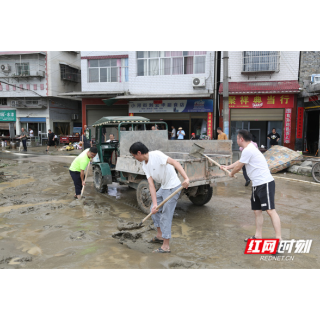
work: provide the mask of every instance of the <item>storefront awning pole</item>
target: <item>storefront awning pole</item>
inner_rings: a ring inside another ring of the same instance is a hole
[[[229,95],[228,76],[228,59],[229,59],[228,55],[228,51],[223,51],[223,131],[227,136],[229,138]]]

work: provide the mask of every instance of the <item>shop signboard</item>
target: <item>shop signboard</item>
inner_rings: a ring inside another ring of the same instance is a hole
[[[213,126],[213,117],[212,112],[210,112],[208,113],[207,122],[207,136],[209,136],[212,140]]]
[[[166,100],[144,101],[139,101],[129,102],[129,113],[173,113],[180,112],[186,113],[186,112],[190,113],[199,112],[213,112],[213,100],[209,99],[200,99],[198,100]]]
[[[0,110],[0,121],[6,121],[6,122],[10,121],[15,122],[16,120],[16,110]]]
[[[290,143],[291,135],[291,121],[292,109],[285,109],[285,114],[284,131],[284,143]]]
[[[248,95],[242,94],[244,95],[229,95],[229,108],[293,108],[294,104],[294,94],[277,94],[255,95]]]
[[[304,112],[304,108],[302,107],[298,107],[297,125],[297,139],[302,139],[303,137],[303,122]]]

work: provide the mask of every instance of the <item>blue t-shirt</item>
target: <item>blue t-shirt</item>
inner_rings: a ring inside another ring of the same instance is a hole
[[[182,134],[185,134],[184,130],[180,130],[177,132],[178,138],[176,139],[184,139],[184,135]]]

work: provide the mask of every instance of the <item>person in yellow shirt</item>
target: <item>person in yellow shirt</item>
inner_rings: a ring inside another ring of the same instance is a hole
[[[218,127],[217,130],[218,135],[218,139],[216,140],[228,140],[228,138],[226,134],[222,131],[221,127]]]

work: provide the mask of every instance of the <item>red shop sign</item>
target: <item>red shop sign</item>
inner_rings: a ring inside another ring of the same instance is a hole
[[[303,137],[303,122],[304,112],[304,108],[302,107],[298,107],[297,125],[297,139],[302,139]]]
[[[153,103],[156,104],[162,104],[162,100],[154,100]]]
[[[229,108],[293,108],[294,104],[294,94],[278,94],[256,95],[248,95],[242,94],[244,95],[233,95],[229,96]]]

